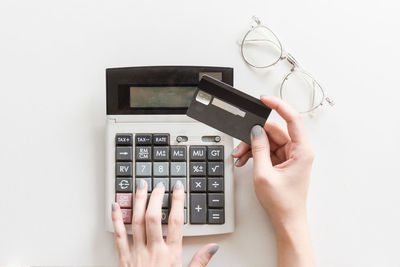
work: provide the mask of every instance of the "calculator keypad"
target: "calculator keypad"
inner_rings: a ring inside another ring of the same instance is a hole
[[[134,199],[134,188],[139,186],[140,179],[144,179],[148,186],[148,199],[152,190],[159,182],[163,183],[165,187],[165,193],[162,205],[162,223],[167,225],[174,184],[180,180],[184,187],[185,194],[184,217],[185,223],[198,224],[225,224],[224,205],[224,149],[223,145],[213,146],[203,146],[169,145],[170,134],[162,134],[140,133],[138,134],[116,134],[116,178],[115,183],[116,201],[121,207],[124,223],[130,224],[132,220],[132,211]]]

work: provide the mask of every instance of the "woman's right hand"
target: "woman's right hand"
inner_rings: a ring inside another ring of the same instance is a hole
[[[311,169],[314,157],[314,153],[310,144],[303,124],[300,115],[280,99],[276,98],[262,96],[261,101],[279,114],[287,123],[288,134],[275,124],[267,122],[264,127],[258,126],[253,127],[251,134],[251,147],[245,143],[239,144],[232,154],[237,159],[235,163],[236,167],[242,167],[252,156],[254,161],[253,175],[255,191],[259,201],[275,226],[284,223],[290,222],[294,220],[304,220],[306,215],[306,201]]]

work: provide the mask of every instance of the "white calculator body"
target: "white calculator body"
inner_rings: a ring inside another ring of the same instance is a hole
[[[162,206],[162,215],[163,233],[166,234],[173,185],[179,180],[183,183],[186,197],[184,211],[185,220],[184,229],[184,236],[196,236],[229,233],[234,231],[234,201],[233,160],[231,154],[233,147],[233,138],[206,125],[189,118],[185,114],[202,75],[207,74],[233,86],[233,69],[221,67],[167,66],[116,68],[106,70],[107,90],[106,160],[105,199],[106,229],[112,232],[111,207],[112,203],[117,202],[121,208],[127,231],[130,235],[136,186],[141,178],[147,181],[149,198],[153,187],[161,181],[166,189]]]

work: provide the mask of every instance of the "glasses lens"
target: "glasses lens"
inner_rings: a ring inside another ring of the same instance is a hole
[[[263,26],[258,26],[249,32],[245,37],[242,44],[242,54],[245,60],[251,65],[255,67],[267,67],[277,62],[280,58],[282,53],[282,49],[281,45],[279,41],[273,33],[267,28]]]
[[[284,101],[288,103],[299,112],[304,113],[312,110],[321,104],[323,99],[323,91],[319,84],[308,74],[297,70],[295,70],[288,75],[282,84],[281,91],[281,96]]]

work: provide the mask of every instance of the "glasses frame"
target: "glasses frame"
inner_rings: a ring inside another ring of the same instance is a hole
[[[241,50],[241,55],[244,61],[250,66],[254,68],[261,69],[266,69],[271,67],[277,64],[281,61],[286,59],[292,66],[289,73],[286,74],[281,83],[279,91],[280,98],[284,100],[283,95],[285,80],[286,82],[293,73],[297,71],[310,78],[312,82],[312,99],[314,104],[314,102],[316,87],[321,91],[322,95],[321,101],[313,106],[309,109],[305,111],[301,111],[298,113],[310,113],[315,110],[319,107],[323,105],[325,101],[331,106],[333,106],[334,102],[331,98],[327,96],[326,92],[323,88],[310,73],[306,72],[299,64],[297,60],[289,53],[284,50],[281,42],[275,33],[269,28],[262,24],[259,18],[253,16],[252,19],[257,25],[251,25],[251,29],[247,31],[247,32],[239,43]],[[276,39],[278,43],[277,44],[272,41],[270,42],[273,44],[279,49],[280,53],[279,57],[272,63],[268,65],[262,66],[257,66],[253,64],[247,60],[244,54],[244,45],[246,41],[261,41],[257,39],[251,40],[246,40],[246,39],[250,33],[259,28],[263,28],[269,31]]]

